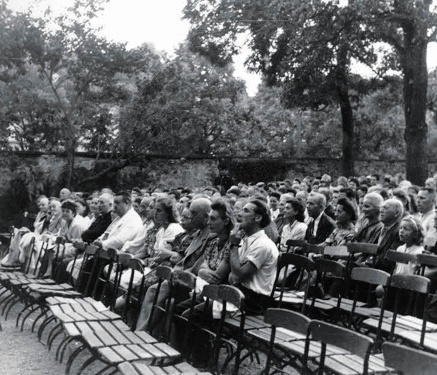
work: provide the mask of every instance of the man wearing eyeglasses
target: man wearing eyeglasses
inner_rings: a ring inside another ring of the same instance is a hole
[[[278,254],[278,250],[274,242],[268,238],[263,229],[268,226],[271,220],[268,207],[264,202],[256,199],[249,201],[238,214],[237,220],[239,224],[231,233],[230,238],[231,245],[230,256],[231,272],[229,278],[230,283],[238,287],[245,294],[245,301],[246,313],[251,315],[262,314],[271,304],[270,296],[273,290],[276,274]]]

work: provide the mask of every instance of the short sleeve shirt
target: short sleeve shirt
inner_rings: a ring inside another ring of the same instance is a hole
[[[238,249],[239,253],[240,263],[244,263],[249,260],[257,269],[252,276],[240,283],[245,287],[259,294],[266,295],[270,295],[273,289],[276,276],[277,268],[278,250],[274,242],[268,238],[263,229],[252,235],[243,238]]]

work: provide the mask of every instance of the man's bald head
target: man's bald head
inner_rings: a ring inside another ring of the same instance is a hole
[[[206,198],[199,198],[192,201],[190,205],[189,210],[192,216],[191,220],[191,224],[194,228],[199,229],[203,229],[207,224],[208,220],[208,216],[211,210],[211,201]]]
[[[65,199],[69,198],[69,197],[71,193],[72,192],[68,189],[66,188],[62,188],[60,192],[60,196],[59,196],[61,201],[65,200]]]
[[[113,195],[108,193],[104,193],[100,195],[98,205],[98,210],[100,215],[103,215],[107,213],[112,211],[113,207],[114,199]]]

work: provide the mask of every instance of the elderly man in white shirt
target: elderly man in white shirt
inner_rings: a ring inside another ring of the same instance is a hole
[[[120,251],[126,241],[131,241],[141,232],[143,225],[141,217],[138,214],[132,207],[130,194],[126,192],[120,192],[115,195],[114,200],[114,212],[117,216],[101,237],[99,237],[93,244],[106,250],[112,248]]]

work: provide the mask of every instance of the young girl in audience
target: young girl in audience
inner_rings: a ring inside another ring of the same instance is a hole
[[[423,246],[424,232],[423,227],[419,221],[410,215],[401,220],[399,235],[401,240],[405,242],[405,244],[398,247],[396,251],[416,255],[421,253],[425,250]],[[396,263],[393,274],[406,274],[413,275],[418,267],[418,263],[409,261],[408,264],[400,263]],[[389,291],[386,296],[385,307],[392,312],[394,305],[394,294]],[[378,300],[378,304],[380,304],[383,293],[383,288],[380,284],[376,289],[376,296]],[[399,306],[399,313],[404,314],[404,310],[407,306]],[[409,298],[406,293],[405,298]],[[401,294],[401,301],[403,297]]]
[[[423,244],[424,236],[424,231],[422,226],[420,222],[411,216],[407,216],[401,221],[399,233],[400,240],[406,243],[405,244],[397,248],[397,251],[414,255],[421,254],[424,250]],[[414,274],[417,269],[418,265],[416,262],[409,262],[408,264],[400,263],[396,263],[396,265],[393,274]]]

